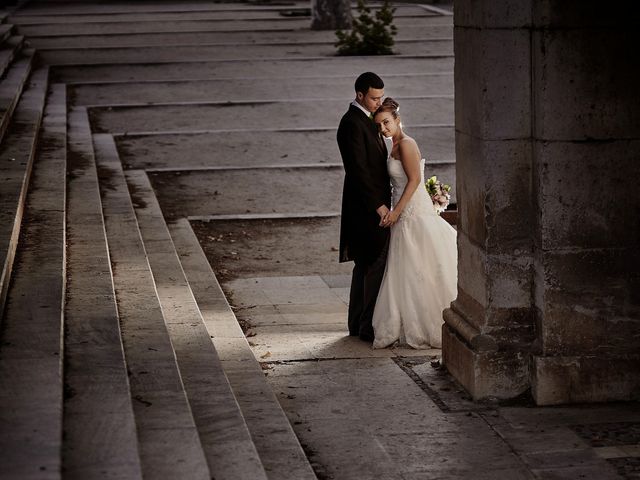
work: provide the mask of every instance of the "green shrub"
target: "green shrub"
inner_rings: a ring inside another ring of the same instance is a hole
[[[352,22],[352,27],[350,31],[336,30],[338,40],[335,44],[339,55],[384,55],[393,54],[394,37],[398,30],[393,23],[393,14],[396,8],[391,8],[389,0],[385,0],[381,9],[375,13],[375,17],[371,15],[371,9],[365,4],[365,0],[358,0],[357,7],[359,14]]]

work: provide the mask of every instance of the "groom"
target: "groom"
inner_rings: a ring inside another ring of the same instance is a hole
[[[384,93],[384,83],[379,76],[371,72],[365,72],[358,77],[355,83],[356,97],[342,118],[337,133],[337,140],[345,171],[342,204],[340,240],[340,262],[354,261],[350,294],[348,320],[349,334],[371,342],[374,337],[372,318],[377,296],[384,272],[389,239],[387,215],[389,211],[391,193],[390,182],[386,164],[387,149],[370,115],[382,104]]]

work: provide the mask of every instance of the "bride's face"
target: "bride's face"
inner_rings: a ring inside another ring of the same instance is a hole
[[[374,120],[378,127],[381,134],[386,137],[393,137],[397,132],[399,128],[399,118],[394,118],[392,112],[381,112],[376,114]]]

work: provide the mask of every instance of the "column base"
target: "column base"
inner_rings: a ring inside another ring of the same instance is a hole
[[[616,401],[640,401],[640,355],[627,355],[614,357],[592,356],[551,357],[534,356],[532,364],[532,394],[537,405],[547,405]]]
[[[443,363],[447,369],[463,386],[472,396],[474,400],[493,399],[508,399],[517,397],[528,390],[530,386],[529,377],[529,354],[515,351],[486,350],[482,351],[475,350],[446,323],[443,327],[442,343]]]

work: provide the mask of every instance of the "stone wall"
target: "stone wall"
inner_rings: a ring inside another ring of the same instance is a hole
[[[640,18],[632,1],[618,2],[609,10],[594,1],[457,0],[455,6],[455,79],[459,257],[459,294],[445,314],[443,357],[448,369],[477,399],[490,397],[509,398],[530,391],[538,404],[632,399],[640,397],[640,198],[637,183],[640,178],[640,58],[634,45],[640,44]]]

